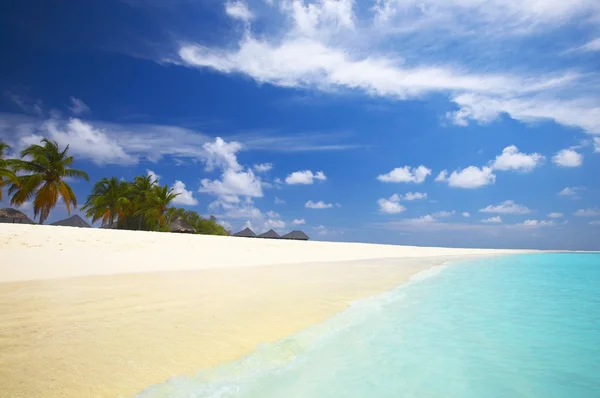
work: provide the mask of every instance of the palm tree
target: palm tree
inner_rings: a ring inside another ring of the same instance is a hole
[[[153,181],[151,176],[136,176],[132,185],[132,214],[138,214],[138,229],[141,231],[145,221],[144,213],[138,211],[145,206],[143,205],[147,199],[148,195],[152,193],[153,190],[156,185],[156,181]]]
[[[16,183],[17,178],[16,180],[16,176],[10,168],[12,160],[3,159],[4,155],[4,151],[11,148],[5,143],[0,141],[0,201],[3,197],[3,193],[2,189],[4,185],[8,182]]]
[[[108,225],[111,229],[116,220],[122,220],[126,217],[127,208],[130,203],[130,199],[128,197],[130,189],[129,184],[125,182],[119,181],[115,176],[109,179],[104,178],[95,184],[91,194],[89,195],[85,204],[82,208],[86,212],[86,216],[92,219],[92,222],[102,219],[102,226]]]
[[[8,194],[12,195],[11,204],[19,207],[32,197],[34,197],[33,204],[34,218],[40,215],[39,223],[43,224],[50,212],[56,205],[60,196],[64,201],[69,215],[72,206],[77,208],[77,199],[71,187],[65,182],[64,178],[83,178],[89,182],[89,176],[83,171],[71,168],[74,158],[68,155],[69,146],[67,145],[63,151],[59,149],[58,143],[44,138],[39,146],[35,144],[28,147],[21,152],[21,159],[11,160],[11,166],[14,172],[24,172],[29,174],[18,176],[16,181],[10,187]]]
[[[154,220],[157,224],[157,232],[165,225],[167,220],[167,209],[172,200],[176,198],[179,194],[173,192],[173,189],[169,189],[167,185],[162,187],[158,186],[154,186],[152,190],[147,194],[144,202],[138,212],[143,215],[148,220]]]

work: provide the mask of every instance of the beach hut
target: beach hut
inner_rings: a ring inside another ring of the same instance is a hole
[[[309,240],[309,238],[303,231],[299,230],[294,230],[289,233],[282,236],[283,239],[299,240],[303,240],[305,241]]]
[[[256,235],[250,228],[246,228],[243,230],[233,234],[233,236],[240,237],[244,237],[255,238],[256,236]]]
[[[195,228],[187,222],[180,217],[177,218],[171,221],[169,225],[169,230],[170,232],[179,233],[189,233],[194,234],[197,232]]]
[[[277,239],[281,238],[280,237],[280,235],[272,229],[262,234],[258,235],[258,238]]]
[[[4,208],[0,210],[0,223],[7,223],[30,224],[36,224],[31,220],[23,213],[15,209],[11,208]]]
[[[50,224],[50,225],[59,226],[77,227],[82,228],[91,228],[90,224],[89,224],[83,219],[78,215],[74,215],[66,219]]]

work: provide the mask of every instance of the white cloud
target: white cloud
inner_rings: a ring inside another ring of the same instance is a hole
[[[548,214],[547,213],[547,217],[552,218],[559,218],[563,217],[563,213],[557,212],[552,212]]]
[[[395,194],[390,197],[386,199],[387,198],[380,198],[377,202],[379,206],[379,211],[383,213],[390,214],[397,214],[402,212],[406,210],[404,206],[399,203],[400,199],[399,195]]]
[[[583,161],[583,155],[579,154],[579,153],[572,149],[564,149],[558,152],[553,156],[552,160],[556,165],[564,167],[578,167],[582,165]]]
[[[580,128],[590,133],[600,133],[600,103],[593,97],[581,97],[569,100],[556,98],[550,95],[543,97],[513,97],[485,95],[470,93],[466,93],[453,96],[452,101],[459,106],[459,110],[448,115],[453,122],[460,126],[467,126],[469,119],[485,124],[495,121],[504,113],[514,119],[526,123],[531,123],[548,120],[570,127]],[[558,80],[563,80],[562,85],[568,86],[574,78],[568,75]],[[547,86],[546,91],[552,88]]]
[[[153,170],[147,169],[146,168],[147,176],[150,177],[150,182],[155,185],[158,184],[161,177],[161,176],[156,174]]]
[[[293,225],[302,225],[306,224],[306,223],[305,219],[294,219],[292,222]]]
[[[468,166],[467,168],[460,170],[453,171],[448,178],[446,169],[441,172],[436,179],[437,182],[447,182],[449,186],[454,187],[472,189],[477,188],[495,183],[496,177],[493,173],[491,167],[485,167],[479,168],[475,166]]]
[[[305,203],[305,207],[307,208],[314,209],[323,209],[332,208],[333,206],[333,204],[329,204],[322,201],[314,202],[310,200]]]
[[[272,229],[277,230],[285,228],[286,225],[284,221],[280,220],[277,220],[269,219],[265,221],[264,225],[264,229],[267,230]]]
[[[469,119],[487,123],[504,114],[526,123],[547,120],[592,132],[600,130],[598,97],[578,88],[597,81],[595,75],[558,69],[546,76],[529,64],[519,67],[510,64],[509,70],[526,72],[500,73],[477,72],[498,69],[495,60],[504,55],[505,41],[535,33],[540,29],[556,29],[564,24],[583,22],[569,18],[585,18],[588,22],[600,20],[594,0],[580,0],[569,2],[538,1],[534,2],[466,0],[445,1],[377,0],[370,4],[348,0],[323,0],[312,2],[286,0],[280,2],[279,8],[265,14],[266,19],[255,34],[248,22],[238,43],[225,43],[221,48],[204,46],[190,42],[181,44],[176,62],[199,68],[209,68],[223,73],[244,74],[259,82],[290,88],[310,88],[323,91],[355,90],[370,95],[400,100],[421,97],[429,93],[447,93],[460,108],[450,116],[456,124],[467,125]],[[460,65],[465,56],[474,60],[472,70]],[[499,41],[497,46],[490,45],[490,36]],[[276,27],[264,32],[264,25]],[[525,62],[511,57],[512,62]]]
[[[528,220],[524,221],[523,225],[527,227],[536,227],[551,226],[555,225],[554,221],[550,221],[542,220],[541,221],[537,220]]]
[[[86,113],[90,111],[90,108],[80,99],[79,99],[72,96],[70,98],[71,102],[71,106],[69,108],[74,115],[80,115]]]
[[[468,212],[465,212],[461,213],[462,216],[466,218],[469,218],[470,217],[470,213]]]
[[[214,142],[205,143],[203,146],[206,155],[204,159],[206,163],[206,167],[208,171],[218,168],[223,170],[220,180],[212,180],[205,178],[201,180],[201,187],[198,191],[220,196],[225,195],[256,197],[262,197],[263,195],[261,179],[255,175],[251,169],[246,169],[238,163],[237,154],[242,148],[241,144],[237,142],[226,142],[218,136]]]
[[[600,153],[600,137],[594,137],[593,140],[594,148],[594,152],[596,153]]]
[[[42,123],[37,133],[21,136],[20,146],[27,145],[38,144],[42,138],[48,138],[57,142],[62,146],[69,145],[71,154],[91,161],[99,165],[106,164],[117,164],[124,165],[137,163],[137,158],[126,153],[123,147],[114,140],[107,136],[103,130],[94,128],[92,125],[76,118],[72,118],[66,124],[61,125],[56,121],[52,119]]]
[[[487,213],[504,214],[526,214],[531,213],[530,209],[523,205],[517,204],[512,200],[507,200],[497,205],[490,205],[486,207],[479,210],[479,212]]]
[[[592,225],[600,225],[600,220],[593,220],[595,221],[591,221],[587,224]]]
[[[194,206],[199,204],[198,200],[193,196],[193,192],[186,189],[186,185],[182,181],[176,180],[173,186],[174,193],[179,194],[172,202],[173,204],[187,206]]]
[[[234,2],[230,1],[225,4],[225,8],[226,14],[232,18],[247,22],[253,19],[254,17],[253,13],[249,9],[245,3],[241,1],[236,1]]]
[[[230,197],[223,197],[223,196],[209,204],[208,209],[209,211],[223,219],[246,219],[257,220],[257,222],[262,222],[264,220],[264,216],[260,210],[254,206],[253,202],[250,197],[242,201],[242,200],[235,201]]]
[[[578,191],[580,191],[583,189],[580,187],[567,187],[560,191],[558,195],[561,196],[565,196],[570,197],[574,199],[578,199],[579,197]]]
[[[457,212],[453,210],[454,211],[441,211],[433,213],[432,216],[438,218],[446,218],[451,216],[455,214]]]
[[[447,170],[442,170],[437,176],[434,181],[437,182],[443,182],[447,181],[448,175],[448,174]]]
[[[567,53],[570,52],[596,52],[600,51],[600,37],[593,39],[581,46],[568,50]]]
[[[513,145],[503,148],[502,154],[497,156],[492,163],[492,168],[496,170],[508,171],[511,170],[525,172],[529,172],[542,163],[544,158],[541,154],[537,153],[526,154],[519,151],[517,147]]]
[[[407,192],[402,198],[402,200],[409,201],[425,199],[427,199],[427,193],[414,192]]]
[[[202,179],[199,191],[216,195],[238,195],[256,197],[262,197],[263,195],[261,181],[251,170],[241,171],[236,171],[232,169],[228,169],[223,172],[221,180],[216,180]]]
[[[285,183],[290,185],[299,184],[313,184],[315,180],[325,181],[327,178],[322,171],[318,171],[315,173],[309,170],[304,170],[302,171],[297,171],[290,174],[285,178]]]
[[[398,183],[403,182],[412,183],[416,183],[418,184],[424,182],[427,176],[431,174],[431,170],[422,165],[415,168],[413,168],[406,166],[400,168],[396,168],[386,174],[382,174],[377,177],[378,180],[384,182]]]
[[[258,173],[264,173],[271,170],[273,167],[272,163],[263,163],[261,164],[256,164],[253,166],[254,170]]]
[[[225,230],[230,231],[234,230],[232,224],[225,220],[220,220],[216,222],[225,228]]]
[[[285,201],[277,197],[275,197],[274,202],[274,203],[278,205],[282,205],[286,203]]]
[[[593,217],[600,216],[600,209],[598,208],[591,208],[587,209],[581,209],[577,210],[574,214],[575,216],[586,217]]]
[[[481,222],[486,223],[502,223],[502,220],[500,216],[496,216],[494,217],[489,217],[491,218],[481,220]]]
[[[266,214],[267,217],[275,219],[276,218],[280,218],[280,215],[277,213],[273,211],[268,211]]]

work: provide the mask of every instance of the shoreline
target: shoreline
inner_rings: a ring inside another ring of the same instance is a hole
[[[252,352],[259,343],[276,341],[320,323],[345,310],[352,303],[396,288],[420,272],[445,263],[522,252],[518,251],[474,250],[406,247],[372,245],[274,241],[225,237],[217,240],[210,237],[146,233],[82,233],[78,228],[38,227],[11,230],[12,243],[6,244],[4,226],[0,226],[0,257],[21,258],[22,262],[0,265],[0,332],[0,373],[1,397],[57,396],[66,397],[95,396],[104,397],[131,396],[152,385],[159,384],[174,376],[187,375],[234,360]],[[135,260],[136,264],[112,263],[119,258]],[[177,269],[173,258],[186,259],[182,269]],[[10,275],[16,264],[25,269]],[[166,264],[159,262],[170,256],[172,261]],[[213,259],[213,263],[192,260]],[[272,263],[260,266],[261,260]]]

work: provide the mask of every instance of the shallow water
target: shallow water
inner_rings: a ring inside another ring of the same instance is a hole
[[[355,303],[351,308],[328,321],[276,343],[262,345],[253,353],[237,361],[198,373],[195,377],[176,377],[163,384],[149,387],[138,397],[217,397],[221,398],[320,397],[378,397],[461,398],[500,397],[587,398],[600,397],[600,254],[528,254],[467,262],[433,269],[420,274],[410,282],[391,292]]]

